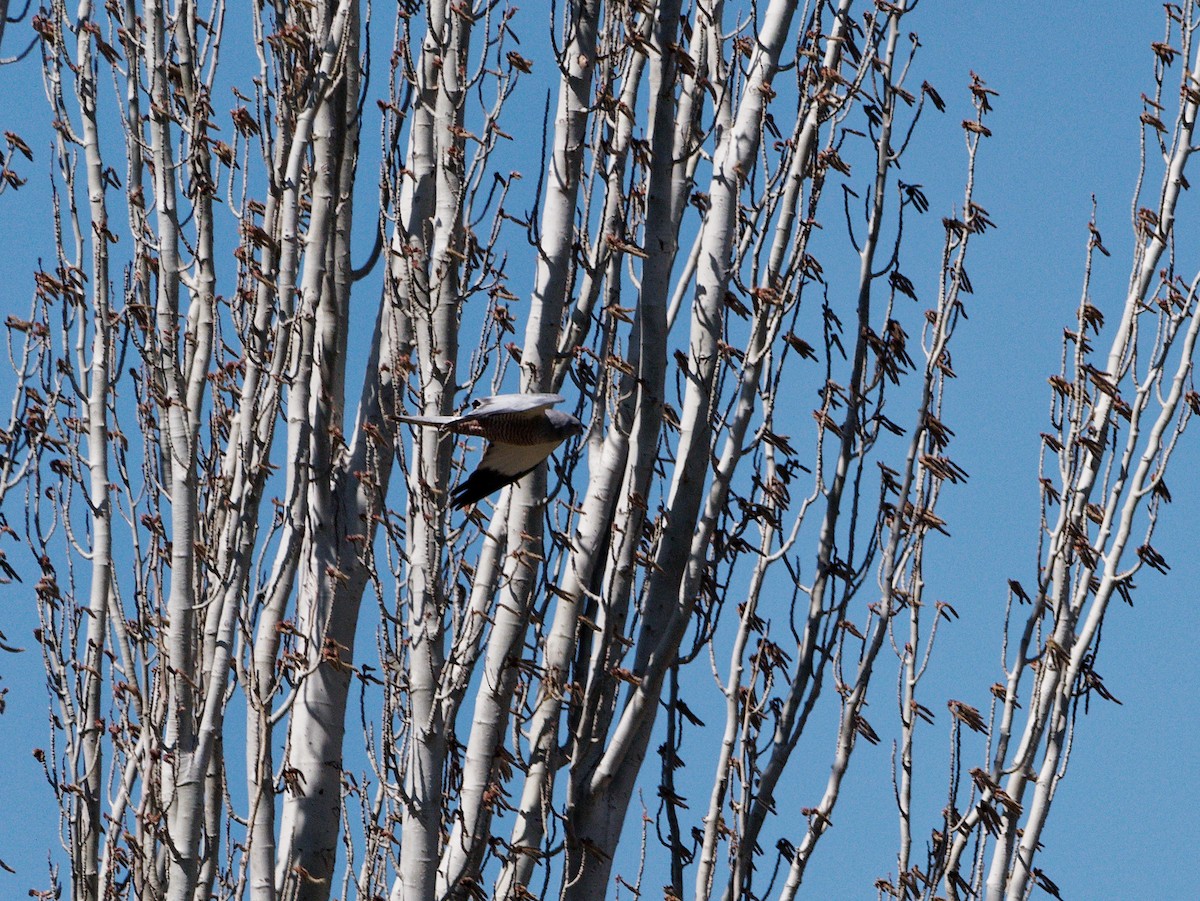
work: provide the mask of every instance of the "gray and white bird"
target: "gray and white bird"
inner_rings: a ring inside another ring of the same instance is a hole
[[[506,394],[477,399],[466,412],[451,416],[399,416],[400,421],[434,427],[445,432],[485,438],[488,444],[479,466],[452,491],[451,504],[456,509],[463,508],[516,481],[533,470],[565,440],[583,432],[583,424],[573,415],[552,409],[554,405],[565,401],[559,394]]]

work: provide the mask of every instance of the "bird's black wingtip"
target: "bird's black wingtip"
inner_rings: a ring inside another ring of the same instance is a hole
[[[451,496],[451,505],[453,509],[459,510],[476,503],[513,481],[500,473],[478,469],[453,490]]]
[[[531,468],[515,474],[505,473],[499,471],[480,468],[474,471],[469,477],[451,491],[451,507],[456,510],[462,509],[513,483],[534,470]]]
[[[476,503],[480,498],[471,497],[466,492],[460,493],[462,486],[455,490],[452,495],[450,506],[452,510],[461,510]]]

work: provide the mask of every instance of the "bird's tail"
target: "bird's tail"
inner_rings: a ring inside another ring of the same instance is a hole
[[[434,427],[441,428],[456,420],[458,416],[428,416],[406,415],[398,415],[394,418],[401,422]]]

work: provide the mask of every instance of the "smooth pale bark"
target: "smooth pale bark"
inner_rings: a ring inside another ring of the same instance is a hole
[[[520,480],[510,489],[505,559],[500,578],[500,593],[484,657],[481,686],[478,690],[465,752],[459,811],[440,867],[439,892],[461,898],[474,887],[490,830],[493,802],[487,799],[497,776],[497,763],[508,723],[510,702],[517,685],[522,644],[525,640],[543,548],[542,507],[546,484],[544,472],[538,471]],[[599,0],[575,0],[568,9],[568,39],[561,71],[553,144],[541,213],[538,260],[522,352],[522,389],[530,394],[551,391],[560,325],[565,304],[577,205],[601,9]]]
[[[200,410],[188,407],[187,375],[180,369],[180,342],[188,316],[181,306],[180,220],[174,170],[176,163],[166,68],[167,12],[152,0],[145,9],[144,55],[150,82],[150,149],[154,162],[154,205],[157,229],[158,278],[155,316],[157,345],[153,376],[163,401],[164,434],[163,463],[169,480],[171,553],[171,571],[167,613],[165,682],[167,707],[163,743],[169,753],[164,757],[160,790],[171,840],[166,872],[167,896],[172,901],[190,901],[198,882],[200,857],[199,838],[203,822],[205,770],[195,768],[198,730],[197,639],[200,628],[195,579],[195,551],[198,490],[196,452]],[[207,371],[207,359],[197,362]]]
[[[666,49],[674,40],[679,4],[669,2],[646,18],[654,53],[650,81],[654,129],[650,143],[652,161],[647,194],[647,254],[636,318],[638,379],[621,379],[617,414],[607,432],[597,466],[593,468],[569,563],[543,656],[541,682],[532,720],[530,760],[510,844],[514,848],[540,848],[545,836],[545,798],[552,796],[559,761],[560,734],[564,703],[579,703],[568,683],[586,600],[613,524],[618,522],[628,544],[637,545],[630,537],[640,535],[642,507],[635,505],[638,515],[630,515],[629,502],[634,496],[645,496],[661,423],[667,283],[676,252],[681,205],[670,201],[675,169],[674,58]],[[624,229],[619,217],[621,194],[615,189],[624,180],[632,120],[619,116],[611,169],[608,175],[604,235],[620,235]],[[502,872],[495,893],[498,898],[509,898],[516,888],[530,884],[538,857],[530,853],[515,853]],[[637,96],[644,57],[638,55],[625,76],[621,102],[632,108]],[[611,261],[606,273],[610,284],[620,285],[620,260]]]
[[[692,541],[702,493],[696,477],[706,471],[711,427],[712,392],[724,299],[735,236],[735,223],[742,178],[757,149],[766,97],[760,86],[770,82],[795,10],[789,3],[772,3],[763,14],[744,92],[731,129],[723,137],[713,163],[713,177],[708,193],[711,202],[704,224],[689,347],[689,377],[680,419],[682,426],[664,532],[650,577],[649,600],[637,646],[635,669],[641,678],[603,755],[578,796],[572,818],[572,841],[568,844],[566,866],[568,885],[565,896],[572,901],[606,897],[613,857],[653,725],[665,669],[676,650],[681,630],[662,631],[670,621]]]
[[[845,494],[859,449],[867,398],[868,335],[872,324],[874,285],[893,156],[892,137],[896,103],[895,91],[887,90],[883,100],[867,228],[860,253],[856,316],[857,336],[849,392],[832,479],[828,487],[818,548],[816,572],[801,644],[796,650],[797,665],[776,731],[771,756],[764,770],[757,795],[746,824],[744,849],[755,844],[762,824],[775,802],[774,792],[799,737],[794,725],[803,704],[811,704],[820,688],[822,679],[812,671],[824,665],[819,661],[818,641],[825,623],[826,592],[832,593],[831,565],[836,551],[839,519],[846,513]],[[860,666],[860,677],[843,705],[834,760],[826,790],[802,842],[793,858],[785,893],[794,892],[815,842],[825,830],[853,751],[858,713],[864,701],[872,663],[886,635],[885,619],[892,605],[893,574],[885,571],[881,578],[885,593],[879,604],[883,613],[873,629],[870,646]],[[888,18],[887,43],[878,62],[887,81],[896,76],[896,46],[905,3],[899,3]],[[909,453],[901,496],[906,499],[913,472],[913,460],[920,445],[929,384],[928,380]],[[749,854],[743,849],[725,893],[726,900],[734,895],[748,876]],[[935,357],[927,370],[927,379],[937,361]],[[891,533],[891,541],[898,541],[899,529]]]
[[[408,174],[401,185],[400,219],[392,239],[394,276],[402,307],[413,324],[423,413],[442,416],[455,408],[461,303],[458,272],[464,239],[461,205],[463,137],[463,77],[469,53],[472,22],[454,15],[447,3],[432,3],[425,12],[427,31],[421,47],[407,159]],[[392,899],[425,899],[433,896],[441,838],[442,780],[447,736],[437,692],[446,656],[445,617],[447,601],[442,579],[445,509],[452,443],[434,429],[417,429],[408,483],[407,666],[393,678],[404,677],[407,696],[405,718],[411,733],[403,751],[401,832],[397,876],[391,891]]]
[[[357,126],[346,118],[354,113],[354,92],[338,84],[336,91],[321,88],[311,105],[317,181],[314,185],[301,285],[300,368],[292,389],[291,409],[307,412],[300,432],[309,448],[306,458],[311,469],[303,490],[309,495],[297,579],[297,628],[304,641],[308,665],[293,698],[288,729],[287,762],[295,778],[283,804],[276,867],[276,891],[283,896],[319,900],[329,897],[337,855],[341,810],[342,761],[346,703],[354,664],[355,636],[362,593],[370,575],[359,545],[369,546],[376,531],[391,470],[390,428],[385,422],[392,396],[371,383],[380,370],[372,369],[364,387],[354,434],[339,449],[341,376],[349,296],[349,268],[344,259],[351,208],[341,200],[339,188],[345,183],[344,167],[352,165],[357,153]],[[347,60],[357,59],[358,5],[345,0],[334,10],[321,69],[331,83]],[[381,335],[372,339],[371,365],[379,367]]]
[[[82,752],[81,792],[73,810],[74,828],[70,837],[73,897],[79,901],[97,901],[100,897],[101,874],[98,865],[104,774],[102,684],[112,572],[112,515],[108,453],[109,430],[107,405],[111,382],[111,341],[109,290],[108,218],[100,134],[95,112],[97,101],[90,42],[82,31],[77,42],[76,59],[82,76],[77,85],[86,170],[89,216],[96,229],[90,236],[91,319],[93,331],[87,399],[87,430],[88,500],[92,510],[91,580],[87,612],[85,684],[79,727]],[[91,3],[81,2],[77,17],[82,23],[92,20]]]

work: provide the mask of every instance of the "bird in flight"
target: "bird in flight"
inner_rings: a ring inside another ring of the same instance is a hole
[[[451,502],[454,509],[461,509],[516,481],[536,468],[563,441],[582,432],[583,424],[574,415],[551,409],[565,399],[559,394],[506,394],[477,399],[465,413],[449,416],[399,416],[400,421],[433,427],[455,434],[485,438],[488,444],[479,466],[452,491]]]

